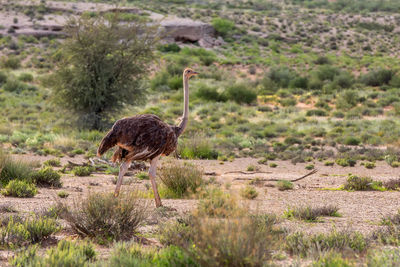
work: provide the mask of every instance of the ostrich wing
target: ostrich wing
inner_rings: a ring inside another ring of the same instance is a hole
[[[152,159],[159,155],[164,154],[168,155],[170,153],[175,150],[177,142],[175,134],[171,126],[161,121],[157,116],[145,114],[123,119],[116,122],[113,128],[118,134],[118,140],[117,144],[119,147],[128,151],[128,153],[125,158],[128,160],[141,160]]]

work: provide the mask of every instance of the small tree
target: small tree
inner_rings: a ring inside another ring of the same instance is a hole
[[[80,126],[91,129],[101,129],[105,127],[111,115],[122,108],[124,104],[136,104],[143,99],[145,91],[142,84],[143,79],[148,70],[150,61],[153,57],[153,49],[156,41],[155,34],[156,27],[151,27],[141,23],[121,23],[118,18],[118,14],[105,18],[100,16],[93,18],[84,17],[70,20],[66,26],[66,31],[69,37],[61,46],[61,59],[51,81],[55,102],[78,116],[76,119]]]

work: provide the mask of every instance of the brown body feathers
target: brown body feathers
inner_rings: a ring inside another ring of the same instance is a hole
[[[151,114],[144,114],[118,120],[103,139],[98,149],[98,156],[100,156],[115,145],[119,147],[114,154],[112,158],[112,162],[126,160],[143,160],[152,159],[160,155],[168,155],[176,149],[179,131],[179,127],[169,125],[160,120],[160,118]]]

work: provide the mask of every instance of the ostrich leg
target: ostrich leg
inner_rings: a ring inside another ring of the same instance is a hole
[[[114,195],[116,198],[119,194],[121,185],[122,185],[123,178],[131,163],[131,161],[124,161],[120,166],[118,178],[116,185],[116,187]]]
[[[154,194],[156,206],[157,208],[162,206],[161,200],[158,191],[156,181],[156,172],[157,164],[159,157],[159,156],[151,160],[150,165],[149,172],[149,176],[151,180],[152,187]]]

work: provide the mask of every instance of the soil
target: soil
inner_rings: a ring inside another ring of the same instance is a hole
[[[380,220],[385,216],[396,213],[400,205],[400,192],[396,191],[391,192],[367,191],[352,192],[332,190],[342,185],[345,181],[349,173],[371,177],[375,180],[386,181],[398,177],[398,171],[384,162],[377,162],[375,169],[367,169],[359,164],[355,167],[324,166],[322,162],[313,162],[318,172],[295,183],[294,190],[280,191],[274,186],[276,182],[266,182],[261,186],[256,186],[259,196],[254,200],[241,200],[255,212],[268,213],[274,213],[281,217],[286,209],[291,206],[308,205],[316,206],[330,204],[338,206],[341,217],[329,217],[323,218],[318,222],[312,223],[295,220],[282,219],[280,225],[290,231],[303,231],[309,233],[317,233],[329,231],[334,228],[359,231],[367,235],[372,233],[380,227]],[[257,163],[257,159],[249,158],[240,158],[230,162],[222,162],[215,160],[192,160],[191,162],[203,169],[205,173],[205,179],[215,177],[217,183],[233,194],[238,193],[241,187],[249,182],[235,178],[255,178],[291,180],[303,176],[311,171],[304,169],[309,163],[299,163],[295,165],[286,161],[271,161],[267,163],[275,162],[278,166],[274,168]],[[53,205],[58,198],[57,192],[62,190],[68,192],[70,196],[65,200],[71,203],[90,192],[106,191],[111,193],[115,187],[113,183],[114,175],[96,173],[86,177],[76,177],[71,174],[66,174],[62,176],[63,187],[59,189],[40,188],[38,194],[32,198],[26,198],[0,197],[0,204],[9,203],[19,212],[25,213],[36,212],[47,209]],[[163,205],[177,209],[171,216],[175,217],[194,210],[198,201],[194,199],[163,199]],[[159,222],[169,219],[159,215],[156,211],[152,200],[150,220],[147,226],[142,229],[144,232],[151,233],[156,231]],[[150,181],[139,181],[123,185],[121,190],[145,190],[145,184]],[[16,155],[15,157],[27,160],[42,162],[52,157],[46,157],[30,155]],[[10,251],[1,251],[0,256],[0,266],[7,266],[7,259],[14,254]],[[55,239],[74,238],[66,225],[66,229],[56,234]],[[63,165],[70,161],[77,163],[87,162],[83,157],[70,158],[66,157],[60,160]],[[254,174],[232,173],[234,171],[241,171],[246,173],[249,165],[255,165],[259,172]],[[111,252],[109,248],[99,246],[100,257],[106,257]],[[125,176],[125,181],[133,178]],[[156,244],[157,240],[149,238]],[[161,163],[165,162],[164,158]]]

